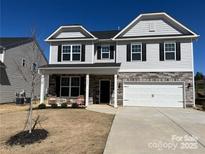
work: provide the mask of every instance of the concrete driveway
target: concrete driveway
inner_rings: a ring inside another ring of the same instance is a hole
[[[106,145],[105,149],[104,154],[158,154],[170,154],[174,153],[185,154],[189,153],[192,154],[205,154],[205,112],[199,111],[193,109],[171,108],[159,108],[137,107],[124,107],[119,109],[114,120]]]

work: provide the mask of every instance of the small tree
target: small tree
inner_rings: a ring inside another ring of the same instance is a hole
[[[33,129],[34,131],[35,127],[39,121],[40,117],[39,114],[35,120],[34,119],[34,124],[33,121],[33,104],[35,88],[40,82],[40,76],[38,74],[38,66],[40,63],[42,57],[40,53],[36,51],[36,38],[35,31],[33,31],[32,34],[32,38],[33,42],[32,45],[32,49],[33,57],[32,55],[30,60],[31,67],[30,72],[31,70],[31,94],[30,92],[31,101],[29,105],[29,112],[27,117],[27,121],[26,122],[25,127],[28,127],[29,133],[33,133],[32,132]]]
[[[197,81],[198,80],[203,80],[204,79],[204,75],[200,72],[197,72],[195,76],[195,80]]]

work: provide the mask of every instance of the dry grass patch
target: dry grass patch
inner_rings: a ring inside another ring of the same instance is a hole
[[[114,115],[112,115],[88,111],[84,109],[47,109],[43,110],[35,110],[34,113],[35,116],[39,115],[43,118],[49,118],[42,123],[42,127],[49,132],[48,137],[40,143],[35,143],[24,147],[18,146],[9,146],[5,145],[6,139],[7,141],[10,136],[14,135],[23,129],[26,118],[27,113],[26,111],[1,113],[0,129],[0,153],[9,154],[20,154],[24,153],[29,154],[34,154],[39,153],[44,154],[48,153],[57,154],[65,153],[74,154],[79,154],[83,153],[90,154],[99,154],[103,152],[109,131],[111,127]]]

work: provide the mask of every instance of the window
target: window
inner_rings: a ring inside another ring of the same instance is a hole
[[[165,56],[165,60],[175,60],[176,58],[176,43],[174,42],[168,42],[164,44],[164,50]]]
[[[71,55],[70,57],[71,53],[71,46],[63,46],[63,48],[62,52],[63,58],[62,57],[63,61],[71,60],[70,59]]]
[[[80,95],[80,77],[67,76],[63,76],[62,78],[61,76],[61,96],[72,97],[76,97]]]
[[[73,61],[78,60],[80,60],[80,45],[73,45],[72,48],[72,59]]]
[[[142,44],[132,44],[131,47],[131,57],[132,61],[141,61],[142,59]]]
[[[22,59],[22,66],[25,67],[26,63],[25,59]]]
[[[80,61],[81,49],[81,45],[63,45],[62,48],[62,60],[65,61]]]
[[[101,55],[102,59],[109,59],[110,57],[110,46],[106,45],[107,46],[101,46]]]

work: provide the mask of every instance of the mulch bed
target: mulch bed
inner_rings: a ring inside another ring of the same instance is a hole
[[[35,129],[31,132],[33,133],[29,133],[28,129],[27,131],[22,131],[15,135],[10,137],[6,142],[6,144],[11,146],[15,145],[19,145],[24,146],[27,144],[32,144],[38,142],[40,143],[42,139],[43,140],[46,139],[48,135],[48,131],[47,131],[44,129]]]

